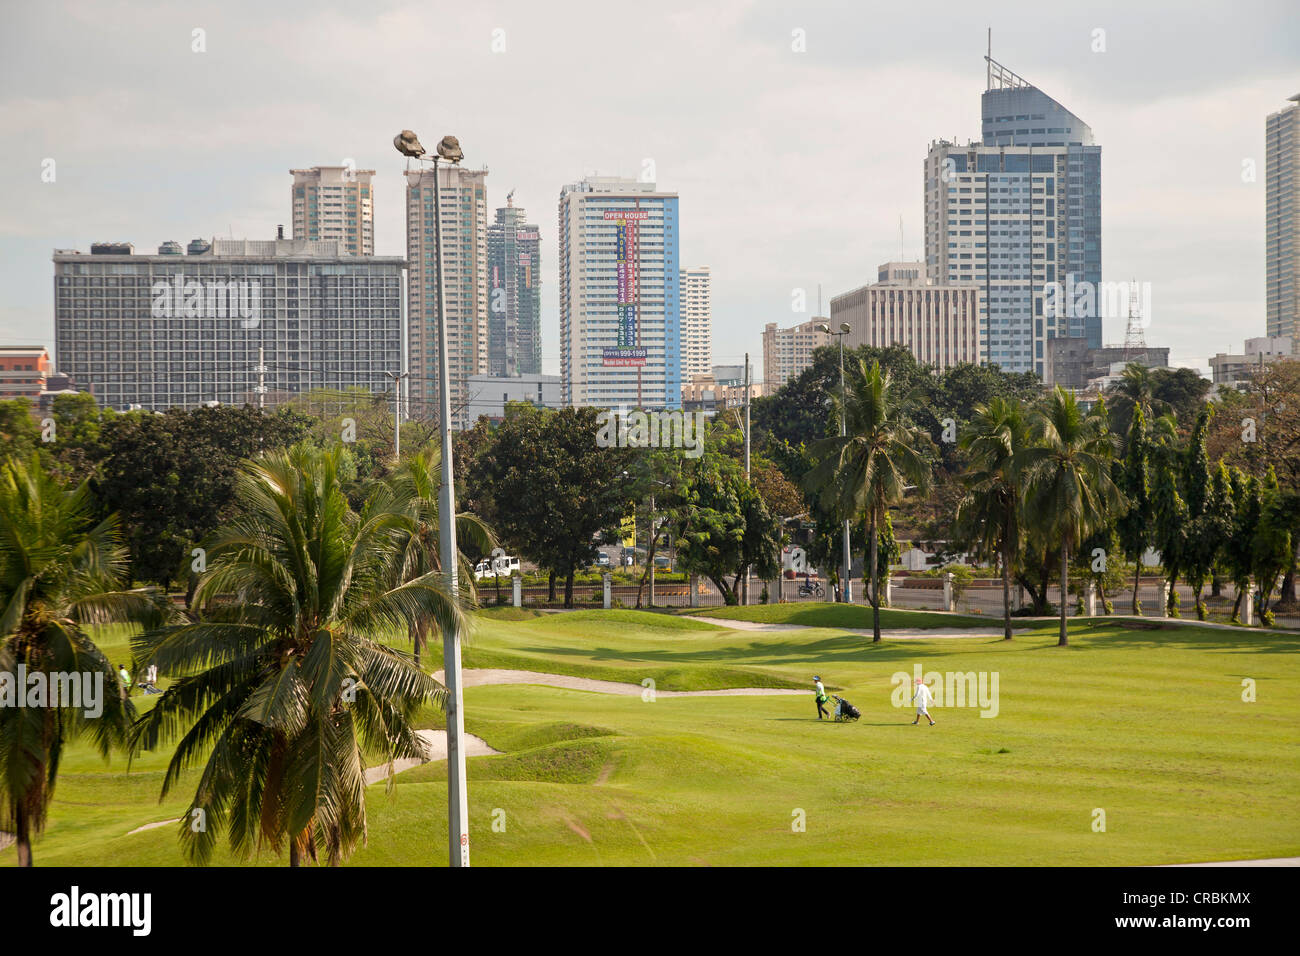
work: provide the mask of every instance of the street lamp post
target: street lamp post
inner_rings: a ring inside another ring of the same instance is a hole
[[[400,430],[401,380],[408,377],[409,373],[405,372],[387,372],[386,374],[394,380],[395,396],[394,449],[395,461],[400,461]]]
[[[457,554],[448,343],[443,280],[438,162],[442,158],[455,165],[464,157],[456,137],[447,135],[439,142],[435,155],[429,157],[433,164],[434,194],[437,331],[439,351],[439,388],[442,473],[439,503],[439,525],[441,545],[441,563],[452,601],[458,602]],[[455,628],[443,636],[444,658],[444,684],[446,691],[449,862],[451,867],[470,866],[460,633]],[[403,130],[394,140],[395,147],[404,155],[419,160],[427,156],[413,131]]]
[[[850,521],[847,516],[843,521],[842,544],[842,576],[841,599],[843,603],[852,603],[852,596],[850,575],[851,567],[850,540]],[[843,397],[844,391],[843,336],[852,331],[849,323],[841,323],[839,331],[833,331],[828,324],[823,323],[816,326],[819,330],[836,336],[839,346],[839,364],[841,396]],[[846,437],[846,421],[843,411],[840,416],[840,437]]]

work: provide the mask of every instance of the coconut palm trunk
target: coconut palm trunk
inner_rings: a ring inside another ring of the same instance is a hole
[[[1132,612],[1135,616],[1140,614],[1138,597],[1140,582],[1140,577],[1142,568],[1141,557],[1139,556],[1136,562],[1136,566],[1132,596]]]
[[[1061,546],[1060,559],[1061,596],[1059,609],[1060,627],[1058,646],[1068,646],[1067,624],[1069,540],[1064,538]]]
[[[1004,541],[1001,572],[1004,606],[1004,640],[1012,640],[1011,616],[1010,565],[1009,539]]]
[[[878,517],[874,508],[872,512],[869,528],[869,549],[871,592],[871,601],[873,612],[873,644],[881,641],[879,597],[878,540]]]

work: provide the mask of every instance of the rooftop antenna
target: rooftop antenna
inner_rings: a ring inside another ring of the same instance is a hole
[[[513,204],[513,197],[515,192],[515,188],[513,186],[507,196],[507,206],[512,208]]]
[[[1145,341],[1140,315],[1134,304],[1137,283],[1135,279],[1129,283],[1129,304],[1124,348],[1126,363],[1135,360],[1139,352],[1145,353],[1147,347]]]
[[[986,77],[986,89],[992,89],[992,68],[991,45],[991,24],[987,29]]]

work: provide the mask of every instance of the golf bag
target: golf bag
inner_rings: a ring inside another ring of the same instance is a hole
[[[859,719],[861,715],[859,710],[847,700],[837,696],[833,696],[836,703],[833,715],[835,721],[855,721]]]

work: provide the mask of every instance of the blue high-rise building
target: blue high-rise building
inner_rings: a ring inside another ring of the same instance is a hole
[[[593,176],[562,188],[559,203],[559,287],[562,399],[566,405],[612,408],[680,409],[683,378],[681,272],[677,193],[660,191],[652,181]]]
[[[942,140],[931,143],[925,166],[926,272],[936,281],[971,281],[982,287],[981,360],[1009,371],[1031,371],[1051,377],[1049,339],[1068,336],[1086,339],[1089,347],[1102,346],[1102,313],[1106,298],[1101,287],[1100,150],[1087,124],[1049,96],[988,57],[988,81],[982,97],[982,140],[964,145]]]

